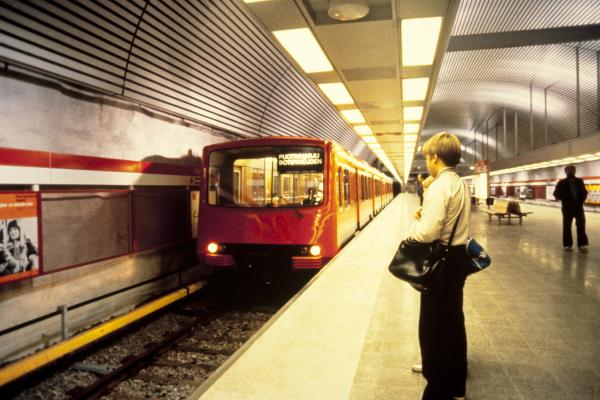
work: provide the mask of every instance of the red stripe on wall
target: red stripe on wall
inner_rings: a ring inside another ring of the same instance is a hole
[[[134,172],[134,173],[139,172],[139,162],[127,160],[113,159],[99,157],[76,155],[71,155],[55,153],[51,153],[51,167],[56,168],[103,171]]]
[[[49,167],[50,153],[48,152],[37,151],[17,149],[5,148],[0,147],[0,165],[32,167]]]
[[[140,161],[140,172],[145,173],[163,174],[172,175],[199,175],[200,171],[200,167],[195,168],[191,166],[174,164],[162,164],[154,162]]]
[[[200,165],[196,166],[142,161],[138,161],[69,154],[53,153],[40,151],[8,148],[4,148],[0,147],[0,165],[11,166],[30,167],[53,168],[96,171],[141,173],[150,174],[176,175],[193,176],[199,175],[200,171]]]

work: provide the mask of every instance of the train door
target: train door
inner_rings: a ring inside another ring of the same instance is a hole
[[[353,195],[354,203],[356,207],[356,213],[355,211],[356,219],[356,230],[360,230],[360,211],[361,207],[360,200],[360,187],[359,182],[360,176],[357,168],[354,168],[353,171],[353,179],[352,179],[354,187],[354,191]]]

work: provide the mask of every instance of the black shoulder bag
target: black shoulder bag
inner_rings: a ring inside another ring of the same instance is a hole
[[[409,238],[402,241],[389,266],[389,271],[396,277],[407,282],[417,290],[424,293],[434,287],[442,274],[448,255],[449,250],[460,218],[461,211],[454,225],[447,245],[443,245],[439,239],[429,243],[418,242]]]

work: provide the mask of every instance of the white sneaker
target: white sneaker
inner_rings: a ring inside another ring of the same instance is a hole
[[[564,245],[563,250],[569,252],[573,250],[572,246],[565,246]]]
[[[579,248],[580,252],[585,253],[589,252],[588,251],[588,246],[579,246]]]
[[[414,364],[412,367],[412,372],[417,373],[422,373],[422,364]]]

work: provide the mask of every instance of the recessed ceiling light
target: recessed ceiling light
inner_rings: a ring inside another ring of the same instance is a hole
[[[427,93],[429,78],[425,77],[426,78],[416,78],[404,79],[402,80],[403,94],[403,101],[412,101],[425,100]]]
[[[334,105],[338,105],[353,104],[354,102],[350,94],[343,83],[328,83],[318,84],[319,87]]]
[[[364,123],[365,121],[364,117],[363,117],[361,112],[357,109],[352,109],[350,110],[342,110],[341,113],[344,117],[350,123]]]
[[[366,135],[361,137],[362,138],[364,142],[369,144],[374,143],[372,144],[378,143],[377,139],[372,135]]]
[[[406,107],[403,109],[403,113],[404,121],[418,121],[421,119],[423,111],[423,107],[422,106],[419,106],[415,107]]]
[[[355,125],[354,128],[356,132],[360,135],[372,135],[373,133],[371,129],[368,125]]]
[[[442,21],[442,17],[431,17],[427,18],[403,19],[401,23],[402,55],[402,62],[403,66],[429,65],[433,64],[439,36]]]
[[[404,126],[404,133],[418,133],[420,128],[420,124],[416,123],[405,123]]]
[[[297,29],[283,30],[272,32],[279,42],[301,67],[307,73],[311,73],[333,71],[333,67],[309,28],[301,28]]]

